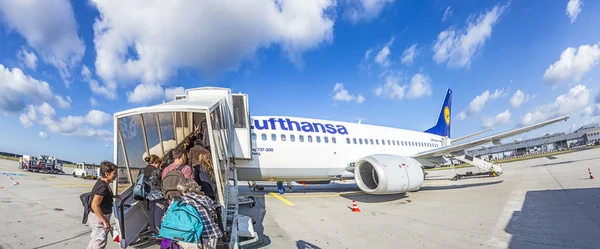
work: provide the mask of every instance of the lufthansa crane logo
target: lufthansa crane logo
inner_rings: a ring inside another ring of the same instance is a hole
[[[447,105],[446,107],[445,105],[444,110],[444,118],[447,126],[448,125],[450,124],[450,111]]]

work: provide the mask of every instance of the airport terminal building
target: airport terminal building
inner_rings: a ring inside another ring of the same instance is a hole
[[[495,146],[480,148],[466,151],[467,153],[488,161],[493,160],[498,160],[534,154],[544,153],[567,149],[578,146],[600,143],[600,124],[584,125],[570,134],[560,133],[547,134],[540,137],[503,144]]]

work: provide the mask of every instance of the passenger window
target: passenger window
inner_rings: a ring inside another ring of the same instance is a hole
[[[321,140],[320,136],[316,136],[316,142],[319,143],[321,142]]]
[[[404,146],[404,141],[401,141],[401,145]]]
[[[324,141],[325,143],[329,143],[329,141],[328,137],[324,137]]]
[[[356,138],[351,139],[353,140],[353,144],[357,144],[357,142]]]
[[[295,142],[295,135],[290,135],[290,140],[291,142]]]
[[[299,135],[299,140],[300,142],[304,142],[304,136],[303,135]]]
[[[262,140],[266,141],[267,139],[267,135],[264,133],[262,133],[261,136]]]
[[[272,134],[271,136],[271,140],[274,141],[276,141],[276,134]]]
[[[370,139],[370,144],[374,144],[373,139]]]
[[[307,137],[308,142],[312,142],[312,137],[313,136],[309,135]]]
[[[379,140],[377,138],[375,141],[378,146],[379,144]]]
[[[286,137],[283,133],[281,136],[281,141],[286,141]]]
[[[395,145],[396,145],[396,143],[393,139],[392,141],[392,144]]]
[[[336,142],[336,138],[334,137],[333,136],[331,140],[333,141],[331,142],[335,144]]]
[[[387,140],[387,144],[390,145],[391,145],[391,144],[390,140]]]
[[[364,140],[365,144],[369,144],[369,140],[365,138]]]
[[[363,144],[363,141],[361,137],[359,140],[359,144]]]
[[[396,140],[396,145],[399,146],[400,145],[400,141]]]
[[[349,144],[351,143],[351,139],[349,138],[346,139],[348,145]]]
[[[256,140],[257,136],[255,133],[252,133],[251,136],[251,140]]]

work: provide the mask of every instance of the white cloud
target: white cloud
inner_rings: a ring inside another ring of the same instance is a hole
[[[375,62],[377,62],[381,67],[385,67],[384,68],[389,66],[390,62],[388,57],[390,53],[390,50],[388,46],[384,46],[377,54],[375,58]]]
[[[431,79],[426,75],[418,73],[414,75],[411,79],[410,84],[406,85],[401,85],[400,83],[401,79],[399,75],[395,74],[392,72],[386,76],[384,84],[377,87],[374,92],[377,96],[381,96],[385,98],[401,100],[405,97],[410,98],[418,98],[424,96],[431,96]]]
[[[408,91],[407,96],[409,98],[417,98],[423,96],[431,96],[432,93],[431,88],[431,80],[428,76],[421,74],[416,74],[412,77],[410,87]]]
[[[567,5],[566,9],[566,13],[570,19],[571,21],[572,24],[581,12],[582,11],[581,6],[581,1],[579,0],[570,0]]]
[[[113,118],[112,116],[104,112],[97,110],[92,110],[88,112],[88,113],[85,117],[87,123],[88,123],[95,126],[100,126],[112,120]]]
[[[592,114],[594,110],[594,107],[592,106],[589,106],[585,107],[583,111],[581,113],[581,117],[588,116]]]
[[[355,101],[360,104],[364,102],[365,98],[365,97],[359,94],[358,96],[350,94],[345,88],[344,89],[343,83],[336,83],[334,86],[332,94],[333,94],[333,99],[337,101],[347,101],[345,102]]]
[[[0,16],[4,17],[6,25],[23,36],[29,46],[36,50],[38,54],[43,60],[57,68],[66,85],[69,85],[70,70],[80,61],[85,51],[85,47],[84,42],[77,36],[77,25],[71,5],[68,0],[56,0],[52,1],[0,1]]]
[[[442,22],[444,22],[449,19],[452,15],[452,11],[451,6],[448,6],[445,11],[443,15]]]
[[[580,81],[585,74],[597,65],[600,60],[600,49],[597,43],[592,46],[588,45],[582,45],[578,48],[570,47],[566,49],[561,53],[559,61],[557,61],[547,68],[543,76],[544,79],[554,85],[567,81]]]
[[[578,85],[570,89],[568,93],[558,96],[553,103],[549,103],[538,107],[533,111],[526,114],[521,118],[521,125],[528,125],[539,122],[562,115],[566,115],[571,113],[579,108],[586,106],[590,98],[590,94],[585,85]]]
[[[20,115],[20,121],[25,128],[31,127],[35,121],[46,127],[50,132],[66,136],[87,137],[93,137],[105,141],[113,141],[112,132],[100,129],[97,130],[89,127],[89,125],[94,126],[101,126],[107,124],[112,120],[112,116],[99,110],[91,110],[84,116],[74,116],[58,117],[54,108],[49,104],[45,102],[37,106],[31,105],[27,106],[27,112]]]
[[[485,128],[489,128],[498,125],[500,125],[508,123],[510,121],[511,113],[509,110],[505,110],[505,111],[500,113],[493,117],[487,118],[483,123],[483,127]]]
[[[382,96],[386,98],[388,98],[400,100],[404,98],[405,94],[405,90],[407,87],[406,85],[402,86],[399,84],[400,78],[396,76],[390,75],[388,75],[385,82],[383,86],[380,86],[375,89],[375,94],[378,96]]]
[[[181,95],[185,93],[184,87],[180,87],[168,88],[164,89],[160,85],[154,84],[139,84],[134,90],[127,93],[129,103],[137,103],[137,104],[150,102],[150,101],[163,99],[168,100],[173,100],[175,95]]]
[[[513,95],[510,101],[510,103],[513,108],[517,108],[521,106],[522,104],[523,103],[529,101],[532,97],[532,95],[526,94],[520,90],[517,90]]]
[[[34,52],[31,52],[24,48],[23,48],[17,52],[17,58],[29,68],[33,70],[35,70],[37,66],[37,57]]]
[[[160,84],[183,68],[195,68],[206,74],[213,74],[228,70],[236,70],[241,62],[254,56],[257,50],[277,44],[294,65],[301,67],[303,53],[333,40],[333,20],[329,12],[335,5],[334,0],[292,1],[277,1],[253,0],[224,3],[220,1],[133,1],[99,1],[95,3],[100,14],[94,25],[94,42],[97,54],[95,65],[96,72],[104,81],[108,90],[114,90],[115,82],[140,82],[144,84]]]
[[[84,65],[83,64],[81,74],[84,79],[84,81],[88,82],[89,86],[91,90],[94,94],[99,95],[111,100],[115,100],[117,98],[116,89],[116,83],[112,81],[104,85],[100,85],[92,76],[92,74],[88,67]]]
[[[36,106],[30,105],[26,107],[27,111],[25,113],[21,114],[19,119],[20,119],[21,124],[26,128],[32,127],[34,123],[33,123],[37,118],[37,111],[35,107]]]
[[[39,135],[42,140],[48,140],[49,138],[48,134],[45,132],[39,132]]]
[[[371,55],[371,54],[373,50],[372,47],[365,52],[364,56],[359,65],[360,70],[363,71],[369,71],[371,67],[370,63],[369,62]]]
[[[347,0],[345,1],[348,5],[347,9],[346,7],[345,15],[351,22],[356,23],[362,20],[366,21],[370,21],[379,15],[380,13],[388,3],[393,3],[395,0]]]
[[[57,105],[61,108],[65,109],[69,109],[71,106],[71,100],[69,96],[68,95],[66,100],[61,96],[55,96],[57,103]]]
[[[477,114],[478,114],[482,111],[486,104],[489,100],[494,100],[505,95],[504,93],[504,89],[498,90],[500,89],[496,89],[492,95],[489,90],[484,91],[481,95],[476,96],[469,104],[469,105],[466,110],[460,112],[457,117],[459,120],[463,120],[467,117]]]
[[[404,64],[408,65],[412,64],[417,54],[416,48],[417,44],[414,44],[408,48],[403,52],[401,62]]]
[[[500,16],[506,7],[495,6],[485,14],[481,14],[476,18],[469,17],[468,27],[463,31],[456,31],[453,26],[443,31],[438,35],[437,40],[433,48],[434,52],[433,59],[438,63],[447,63],[448,68],[454,68],[469,67],[476,55],[483,47],[485,43],[491,36],[493,27],[498,21]]]
[[[69,107],[68,97],[66,101],[62,96],[55,96],[47,82],[37,80],[28,75],[25,75],[21,69],[17,68],[9,69],[0,64],[0,110],[7,112],[18,112],[24,109],[28,102],[39,104],[43,102],[58,103],[60,107]]]
[[[182,87],[175,87],[173,88],[166,88],[165,91],[165,96],[166,100],[173,100],[176,95],[184,95],[185,93],[185,89]]]
[[[99,105],[97,101],[94,97],[90,97],[90,103],[92,107],[95,107]]]
[[[585,107],[583,111],[581,113],[581,117],[588,116],[600,116],[600,103],[597,103],[590,106]]]
[[[504,89],[496,89],[493,94],[490,95],[490,99],[493,100],[498,99],[496,98],[502,97],[506,95],[504,92]]]
[[[164,90],[161,86],[154,84],[139,84],[134,90],[127,93],[128,98],[128,102],[133,103],[143,103],[161,98],[164,94]]]

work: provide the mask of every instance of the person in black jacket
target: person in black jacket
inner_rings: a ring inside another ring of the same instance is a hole
[[[159,234],[160,230],[160,226],[162,217],[168,208],[168,204],[162,195],[161,188],[161,179],[162,171],[161,167],[162,161],[159,157],[155,155],[151,155],[150,157],[146,157],[145,160],[148,164],[143,170],[144,176],[144,183],[149,186],[150,191],[147,197],[148,201],[149,211],[149,229],[153,234],[154,237]]]

